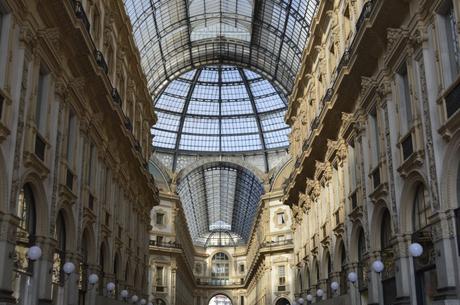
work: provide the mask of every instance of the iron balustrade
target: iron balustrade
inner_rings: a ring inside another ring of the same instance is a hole
[[[124,125],[126,129],[132,132],[133,128],[131,121],[127,116],[125,116],[125,120]]]
[[[80,1],[70,1],[73,3],[74,7],[75,14],[79,20],[80,19],[83,23],[85,28],[88,33],[90,32],[90,23],[82,4]]]
[[[291,245],[293,244],[293,240],[291,239],[284,239],[286,240],[270,241],[269,241],[261,243],[261,248],[270,247],[282,246],[287,245]]]
[[[356,26],[356,32],[358,32],[362,26],[365,20],[370,17],[373,7],[374,1],[369,1],[364,4],[364,5],[360,15],[357,21]]]
[[[178,249],[182,249],[182,248],[181,244],[174,241],[166,242],[161,242],[154,240],[150,240],[149,243],[150,246],[158,247],[171,248]]]
[[[98,65],[102,68],[106,75],[107,73],[108,75],[108,66],[104,57],[104,56],[101,51],[97,50],[95,50],[95,58]],[[112,96],[113,98],[113,95]]]
[[[121,107],[122,105],[122,100],[117,89],[116,88],[112,88],[112,98],[113,102],[117,104]]]

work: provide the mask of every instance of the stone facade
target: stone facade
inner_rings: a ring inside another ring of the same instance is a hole
[[[459,216],[460,200],[460,110],[460,44],[460,6],[458,1],[442,0],[382,1],[337,0],[321,2],[304,58],[302,72],[297,78],[286,118],[293,128],[291,154],[296,166],[287,182],[287,189],[283,201],[293,209],[294,253],[298,269],[296,279],[296,296],[305,298],[309,293],[315,302],[329,304],[460,304]],[[416,258],[411,256],[407,247],[416,242],[424,246],[423,256]],[[383,261],[384,269],[380,274],[372,270],[372,263],[377,260]],[[349,272],[356,272],[359,280],[353,284],[346,279]],[[336,292],[329,287],[332,281],[340,285]],[[317,296],[317,289],[325,290],[324,297]]]
[[[122,1],[70,1],[0,0],[0,304],[117,304],[121,298],[120,291],[125,289],[141,298],[147,295],[148,235],[150,223],[149,213],[154,204],[158,204],[158,192],[146,166],[151,150],[150,127],[156,120],[140,63]],[[37,261],[28,260],[27,252],[30,246],[39,246],[43,252]],[[63,273],[66,262],[74,263],[75,271],[69,274]],[[88,284],[88,276],[93,273],[100,277],[95,285]],[[111,294],[105,287],[108,282],[115,282],[115,289]]]

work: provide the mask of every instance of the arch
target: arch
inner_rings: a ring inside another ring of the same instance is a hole
[[[325,248],[323,251],[323,256],[321,266],[321,273],[323,276],[323,278],[328,278],[330,273],[332,272],[332,263],[330,253],[328,248]]]
[[[448,145],[444,154],[442,162],[440,189],[441,187],[440,196],[440,203],[441,209],[452,209],[460,207],[460,129],[452,136],[452,140]]]
[[[341,271],[342,267],[343,256],[344,254],[346,259],[346,253],[345,244],[342,238],[341,238],[336,241],[334,250],[333,259],[333,263],[334,271],[337,272]]]
[[[228,294],[219,292],[212,295],[209,299],[207,303],[209,305],[231,305],[233,304],[233,300],[232,299]],[[218,302],[214,302],[213,300],[217,299],[215,298],[219,298]],[[229,301],[226,301],[227,300]]]
[[[33,194],[36,214],[36,235],[45,236],[49,236],[49,210],[47,202],[47,197],[46,192],[41,179],[37,174],[33,172],[29,172],[23,177],[22,185],[29,185],[30,188]]]
[[[278,305],[290,305],[291,303],[286,298],[282,297],[281,297],[277,299],[275,304]]]
[[[359,221],[354,224],[351,234],[351,241],[349,251],[349,256],[350,262],[358,262],[359,258],[358,247],[358,241],[362,233],[364,236],[364,241],[365,239],[365,233],[364,228],[361,223],[360,221]]]
[[[320,267],[318,261],[316,257],[313,258],[312,267],[312,278],[315,280],[310,282],[313,283],[311,284],[315,285],[319,283],[321,277],[320,272]]]
[[[75,219],[73,215],[73,212],[70,207],[66,204],[63,204],[64,207],[60,209],[57,215],[57,217],[62,217],[62,221],[63,221],[65,225],[66,237],[66,247],[67,251],[76,251],[77,247],[76,228]],[[57,224],[57,220],[56,218],[56,222]]]
[[[370,232],[369,245],[370,249],[375,250],[381,250],[381,243],[382,223],[384,219],[384,216],[390,216],[390,222],[391,218],[390,211],[385,201],[380,201],[375,204],[372,215],[370,221]],[[391,227],[393,225],[390,223]]]
[[[117,282],[121,280],[122,268],[122,258],[121,254],[119,250],[117,250],[114,257],[113,262],[113,271],[114,277]]]
[[[401,202],[400,213],[400,217],[399,224],[400,222],[401,233],[411,233],[413,229],[413,209],[414,197],[417,186],[421,184],[426,188],[426,180],[422,173],[414,172],[407,177],[402,190],[400,202]]]
[[[282,188],[285,181],[289,176],[294,166],[294,163],[291,157],[288,159],[280,162],[280,163],[274,170],[274,172],[271,179],[271,191],[275,190],[280,189]]]
[[[102,274],[109,272],[110,260],[109,261],[110,255],[110,253],[107,241],[105,239],[103,242],[102,240],[99,250],[99,266],[100,264]]]
[[[97,264],[96,247],[95,235],[91,225],[86,225],[83,230],[81,244],[80,249],[81,247],[80,252],[83,256],[86,254],[88,264]]]
[[[134,273],[133,282],[132,280],[134,288],[134,289],[138,289],[141,288],[137,285],[139,285],[139,268],[136,264],[136,267]]]
[[[225,156],[215,155],[217,156],[211,156],[211,155],[191,163],[186,166],[179,171],[178,171],[174,180],[177,182],[179,181],[193,171],[198,168],[205,165],[215,163],[232,164],[237,165],[248,170],[258,178],[259,182],[263,184],[266,178],[266,174],[264,173],[253,165],[246,161],[237,159],[226,160]]]
[[[130,284],[131,282],[131,265],[129,259],[126,261],[125,270],[125,276],[124,278],[125,284]]]

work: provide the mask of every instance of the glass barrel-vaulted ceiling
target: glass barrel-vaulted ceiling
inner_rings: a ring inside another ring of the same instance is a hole
[[[158,117],[158,122],[153,129],[154,139],[154,145],[157,149],[193,152],[220,153],[264,151],[288,147],[289,128],[284,121],[284,114],[287,106],[286,102],[269,82],[256,73],[233,66],[211,66],[199,68],[185,74],[170,83],[154,103]]]
[[[276,85],[287,95],[292,89],[300,64],[303,50],[309,35],[310,24],[320,0],[145,0],[123,0],[132,23],[135,39],[139,49],[143,65],[151,92],[155,96],[171,81],[182,73],[202,65],[226,63],[246,67],[259,72]]]
[[[214,245],[217,232],[227,232],[233,240],[225,244],[219,239],[218,246],[236,245],[247,242],[260,198],[264,191],[261,181],[249,170],[238,165],[226,162],[212,162],[198,167],[179,180],[177,190],[184,208],[190,233],[195,244],[203,246],[210,246]]]

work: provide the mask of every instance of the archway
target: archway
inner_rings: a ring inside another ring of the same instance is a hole
[[[227,296],[223,294],[217,294],[211,298],[208,304],[209,305],[232,305],[232,303],[231,299]]]
[[[290,302],[285,298],[281,298],[277,300],[276,305],[290,305]]]

